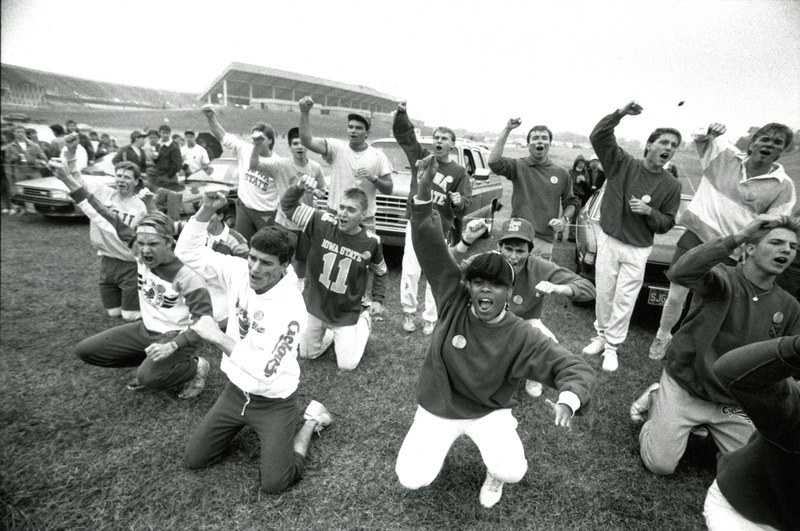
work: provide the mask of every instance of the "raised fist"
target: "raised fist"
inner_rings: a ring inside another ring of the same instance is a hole
[[[313,99],[309,96],[305,96],[298,102],[301,112],[309,112],[311,108],[312,108],[314,104]]]

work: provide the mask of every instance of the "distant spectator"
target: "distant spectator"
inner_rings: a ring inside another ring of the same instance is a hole
[[[575,224],[579,210],[588,200],[592,193],[589,180],[587,173],[588,170],[586,161],[583,155],[578,155],[574,161],[572,169],[569,171],[573,194],[580,200],[580,207],[575,209],[573,215],[569,220],[568,237],[568,241],[575,242]]]
[[[100,145],[105,149],[106,153],[108,153],[117,151],[117,147],[115,143],[112,147],[111,137],[106,133],[100,134]]]
[[[157,129],[149,129],[146,134],[146,141],[143,147],[146,157],[146,162],[148,173],[151,171],[155,164],[155,160],[157,157],[157,149],[160,136]]]
[[[71,119],[65,122],[67,133],[74,133],[78,135],[79,144],[83,147],[86,152],[89,163],[93,162],[95,158],[94,148],[93,147],[90,138],[85,134],[80,132],[75,121]]]
[[[95,158],[100,158],[100,156],[97,152],[100,144],[99,136],[97,132],[92,130],[88,134],[92,147],[95,152]]]
[[[89,163],[88,159],[88,155],[84,147],[79,142],[79,138],[78,133],[69,133],[65,139],[66,143],[65,147],[61,149],[60,157],[66,161],[69,167],[70,174],[76,171],[81,171],[87,167]]]
[[[38,132],[32,128],[28,128],[25,130],[27,139],[40,147],[45,155],[49,160],[50,154],[51,147],[49,143],[44,141],[40,140],[38,136]]]
[[[50,151],[47,155],[51,158],[60,156],[61,151],[66,144],[65,139],[66,132],[63,126],[59,124],[52,124],[50,128],[55,138],[50,143]]]
[[[115,165],[120,162],[127,161],[136,164],[142,174],[145,174],[147,170],[147,156],[144,150],[145,142],[147,138],[146,134],[137,130],[132,132],[130,136],[130,144],[117,152],[113,159]]]
[[[186,144],[181,150],[183,161],[183,169],[187,176],[192,174],[202,169],[206,171],[206,173],[211,174],[210,161],[208,154],[205,148],[196,143],[196,136],[194,131],[185,131],[185,136]]]
[[[184,148],[186,144],[185,140],[180,134],[176,133],[172,135],[172,139],[175,144],[180,148],[182,149]]]
[[[6,148],[8,157],[8,161],[11,165],[14,182],[22,180],[36,178],[41,176],[41,172],[48,159],[39,145],[29,139],[23,126],[17,125],[12,128],[13,140]]]
[[[12,130],[13,139],[3,148],[5,155],[5,171],[7,191],[4,195],[3,210],[8,210],[8,213],[22,213],[21,209],[11,206],[9,198],[15,183],[24,180],[41,177],[41,172],[48,160],[41,148],[26,137],[26,129],[20,125],[15,125]]]
[[[180,191],[183,187],[178,183],[177,176],[183,165],[183,160],[181,154],[180,149],[171,138],[171,129],[167,124],[162,124],[158,130],[160,137],[157,149],[157,153],[152,170],[148,176],[152,185],[158,187],[176,191]]]
[[[2,203],[2,208],[1,213],[4,215],[8,214],[12,212],[11,195],[11,186],[9,182],[10,170],[6,165],[6,148],[11,140],[11,133],[6,129],[4,127],[0,133],[0,138],[2,141],[2,150],[0,150],[0,200]]]
[[[590,158],[588,164],[587,176],[589,180],[590,188],[590,195],[601,188],[605,181],[605,174],[602,166],[596,154],[592,154]]]
[[[109,150],[115,152],[119,150],[119,146],[116,137],[110,136],[109,139]],[[102,135],[101,138],[102,140]]]

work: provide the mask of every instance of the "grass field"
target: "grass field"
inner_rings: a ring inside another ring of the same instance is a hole
[[[90,247],[86,221],[50,221],[37,216],[3,217],[0,227],[0,415],[1,528],[5,529],[590,529],[703,529],[702,502],[715,473],[714,444],[693,439],[675,476],[660,479],[645,471],[638,455],[637,427],[628,420],[628,406],[660,373],[661,365],[648,359],[647,350],[658,323],[657,313],[637,307],[627,342],[620,351],[620,370],[613,375],[600,372],[598,358],[588,360],[599,371],[593,406],[569,432],[555,428],[544,399],[532,400],[520,388],[515,412],[530,468],[522,482],[506,487],[502,501],[490,511],[478,506],[478,492],[486,470],[474,445],[464,438],[455,444],[437,480],[429,487],[413,493],[400,487],[394,473],[394,460],[414,414],[416,381],[426,348],[425,336],[402,332],[399,299],[400,251],[387,248],[390,276],[384,322],[376,322],[364,360],[354,373],[340,373],[332,356],[301,362],[300,405],[316,398],[330,408],[335,424],[313,441],[304,480],[282,495],[263,495],[258,488],[259,444],[254,432],[245,429],[221,463],[199,473],[184,470],[181,460],[186,439],[215,400],[227,379],[219,370],[220,355],[207,346],[202,349],[213,365],[205,392],[196,401],[182,401],[170,392],[131,393],[124,389],[133,369],[102,369],[85,365],[74,356],[73,346],[83,338],[120,323],[104,315],[96,289],[97,259]],[[571,305],[566,299],[554,295],[547,303],[544,320],[566,348],[578,353],[592,336],[593,309]],[[700,167],[690,151],[677,161],[685,177],[697,179]],[[571,268],[573,245],[558,243],[554,260]],[[568,167],[580,150],[552,149],[553,160]],[[524,150],[507,149],[507,156],[523,156]],[[797,153],[788,160],[797,176]],[[510,206],[510,189],[507,184],[503,203]],[[545,397],[555,398],[555,390],[545,390]]]
[[[659,373],[661,365],[648,359],[646,353],[658,316],[638,310],[616,374],[600,373],[598,359],[589,360],[599,371],[594,405],[570,432],[555,428],[543,399],[532,400],[520,389],[515,413],[531,469],[521,483],[506,487],[502,502],[492,510],[483,510],[476,501],[485,470],[475,446],[467,440],[458,440],[433,486],[413,493],[399,486],[393,471],[395,456],[413,417],[415,385],[427,342],[421,333],[403,333],[398,295],[400,252],[389,248],[390,279],[385,321],[376,323],[363,363],[353,373],[340,373],[331,357],[301,362],[300,404],[316,399],[329,406],[335,425],[313,442],[305,478],[287,493],[275,496],[261,494],[258,487],[258,440],[252,431],[244,430],[223,462],[200,473],[184,470],[180,461],[187,438],[224,386],[219,354],[205,347],[213,367],[205,393],[189,403],[168,392],[131,393],[123,389],[133,370],[91,368],[75,358],[72,347],[81,339],[118,323],[103,315],[96,289],[97,259],[90,250],[87,224],[78,221],[50,222],[36,216],[3,217],[0,255],[2,259],[2,353],[0,357],[2,524],[4,529],[296,529],[360,528],[701,529],[703,496],[714,475],[714,449],[706,442],[693,440],[686,458],[673,478],[657,478],[645,471],[638,456],[637,428],[627,420],[628,405]],[[578,352],[592,335],[593,309],[573,306],[561,297],[549,300],[545,320],[568,349]],[[557,245],[556,261],[569,265],[573,251],[568,244]]]

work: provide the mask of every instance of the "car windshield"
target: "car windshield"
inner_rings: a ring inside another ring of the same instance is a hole
[[[208,182],[225,183],[233,186],[237,184],[238,178],[237,171],[238,167],[235,161],[218,161],[211,162],[210,167],[212,170],[211,174],[207,174],[204,170],[200,170],[186,178],[186,181],[195,182]]]
[[[98,159],[91,165],[81,170],[81,174],[92,175],[108,175],[115,176],[115,166],[113,162],[114,154],[110,153]]]
[[[390,163],[395,171],[410,170],[408,159],[401,146],[395,142],[376,141],[371,145],[381,151],[386,155]],[[458,153],[456,148],[452,148],[450,155],[450,160],[458,162]],[[432,143],[419,143],[422,147],[430,151],[432,150]]]

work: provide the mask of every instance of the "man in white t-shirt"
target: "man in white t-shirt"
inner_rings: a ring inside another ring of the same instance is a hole
[[[309,115],[314,103],[311,97],[307,96],[298,101],[301,113],[299,131],[302,144],[310,150],[321,155],[331,165],[328,205],[331,209],[340,204],[344,191],[352,187],[358,187],[366,193],[368,200],[368,206],[363,224],[373,230],[375,226],[376,192],[391,194],[393,187],[391,175],[392,169],[384,153],[368,145],[366,141],[369,134],[371,124],[370,117],[358,112],[349,113],[347,130],[349,143],[336,139],[314,137],[311,132]]]
[[[297,183],[300,177],[308,174],[324,187],[322,170],[319,163],[308,159],[307,152],[299,137],[299,128],[295,127],[289,130],[287,135],[292,157],[286,158],[274,156],[268,159],[264,159],[258,156],[258,149],[251,151],[250,170],[260,173],[273,180],[277,188],[278,197],[282,198],[288,189]],[[282,209],[279,209],[276,219],[276,223],[292,231],[298,239],[297,251],[292,261],[292,265],[298,275],[298,288],[302,291],[305,279],[305,256],[306,252],[305,239],[300,238],[301,234],[300,227],[291,220],[287,218]],[[303,198],[304,203],[313,206],[313,198],[309,195]],[[258,148],[259,143],[266,142],[265,138],[258,139],[254,138],[254,144]]]
[[[210,161],[208,154],[205,148],[197,144],[195,132],[186,130],[184,134],[186,144],[181,150],[184,165],[183,170],[187,176],[192,174],[202,169],[206,171],[206,173],[211,174]]]
[[[238,197],[236,203],[236,218],[235,229],[249,242],[255,232],[264,227],[274,225],[279,206],[279,198],[274,180],[259,172],[249,170],[251,153],[254,146],[230,133],[227,133],[220,123],[211,104],[203,105],[202,111],[207,117],[211,132],[224,146],[234,152],[238,161],[239,177]],[[259,157],[266,159],[273,156],[272,150],[275,139],[274,129],[266,123],[258,123],[252,129],[253,137],[266,137],[267,140],[258,144]]]

